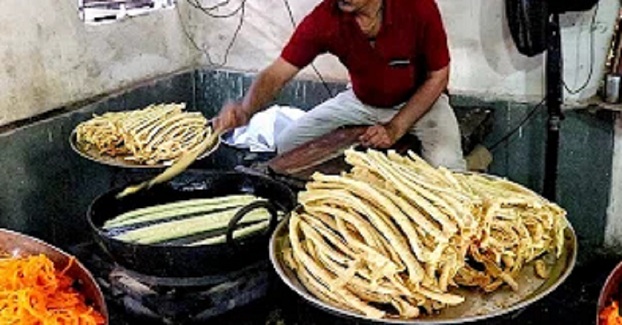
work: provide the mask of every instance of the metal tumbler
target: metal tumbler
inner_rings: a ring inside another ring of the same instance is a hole
[[[614,74],[607,74],[605,82],[605,101],[608,103],[620,103],[620,94],[621,90],[622,76]]]

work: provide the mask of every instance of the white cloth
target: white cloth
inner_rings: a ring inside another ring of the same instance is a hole
[[[254,115],[247,126],[236,128],[229,137],[222,140],[227,144],[239,148],[249,149],[252,152],[268,152],[275,151],[275,140],[277,136],[293,122],[305,114],[301,109],[283,106],[274,105],[268,109]]]
[[[288,151],[306,142],[328,133],[337,128],[346,125],[371,125],[388,122],[398,111],[401,105],[393,108],[377,108],[362,103],[355,95],[352,90],[348,89],[314,108],[283,131],[277,139],[277,148],[279,153]],[[466,163],[463,156],[459,128],[455,114],[449,104],[448,95],[442,94],[425,115],[413,125],[410,132],[419,138],[422,145],[422,157],[431,164],[435,166],[444,166],[449,169],[460,170],[466,170]]]

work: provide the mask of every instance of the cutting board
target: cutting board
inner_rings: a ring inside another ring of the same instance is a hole
[[[343,154],[346,149],[359,144],[358,138],[366,131],[367,126],[351,126],[337,129],[325,135],[310,141],[292,150],[277,156],[268,162],[268,167],[270,172],[283,176],[291,177],[300,180],[306,180],[315,172],[320,172],[326,174],[338,174],[349,169]],[[417,139],[408,135],[403,138],[392,148],[402,153],[409,149],[416,149],[419,144]]]

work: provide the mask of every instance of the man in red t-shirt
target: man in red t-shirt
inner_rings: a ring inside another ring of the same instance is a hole
[[[214,122],[217,128],[228,129],[247,124],[252,115],[261,109],[276,96],[286,83],[320,54],[329,52],[336,55],[349,71],[351,85],[348,89],[314,108],[282,132],[276,141],[278,152],[284,152],[344,125],[371,125],[360,139],[363,145],[387,149],[408,132],[415,134],[422,142],[422,157],[435,166],[441,165],[454,169],[465,169],[465,163],[461,149],[458,125],[445,93],[449,76],[449,54],[445,30],[435,0],[324,0],[302,21],[277,60],[259,74],[242,102],[226,105]]]

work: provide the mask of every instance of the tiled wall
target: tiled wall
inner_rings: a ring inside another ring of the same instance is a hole
[[[568,216],[581,241],[596,244],[602,244],[606,222],[606,212],[609,205],[609,196],[611,185],[611,174],[613,147],[613,134],[614,116],[605,112],[593,113],[583,110],[567,111],[561,127],[557,186],[558,203],[568,211]],[[524,127],[506,142],[493,151],[494,160],[490,169],[491,173],[502,175],[527,186],[538,192],[542,192],[544,172],[547,122],[546,107],[543,107]],[[495,110],[495,127],[484,144],[491,145],[516,126],[533,105],[510,103],[501,103]]]
[[[89,204],[95,197],[133,174],[129,171],[100,165],[84,159],[72,152],[68,144],[69,133],[78,123],[89,118],[91,114],[114,110],[139,108],[155,102],[187,102],[190,109],[199,109],[209,117],[213,116],[226,100],[240,98],[252,80],[252,75],[219,71],[199,70],[148,83],[71,112],[0,134],[0,166],[0,226],[26,232],[64,247],[90,238],[84,217]],[[568,113],[562,127],[560,159],[559,196],[561,205],[568,209],[571,221],[583,242],[602,243],[610,186],[613,116],[577,111]],[[539,191],[542,186],[546,115],[543,108],[515,137],[495,150],[491,173],[508,177]],[[518,123],[531,106],[505,102],[484,102],[471,98],[453,96],[453,105],[467,107],[487,107],[494,110],[495,120],[493,131],[486,139],[487,144],[492,144]],[[321,83],[309,81],[296,81],[288,85],[276,102],[308,109],[328,98],[328,93]],[[228,156],[217,155],[199,164],[205,168],[230,168],[241,162]],[[333,94],[345,88],[344,84],[328,84]]]
[[[213,116],[220,110],[221,106],[229,100],[237,100],[242,98],[250,86],[254,77],[254,74],[247,74],[223,71],[203,70],[196,71],[196,94],[197,106],[208,116]],[[327,99],[346,88],[345,84],[339,83],[327,83],[325,87],[322,83],[306,80],[298,80],[288,83],[273,104],[290,105],[306,110],[311,108]]]

